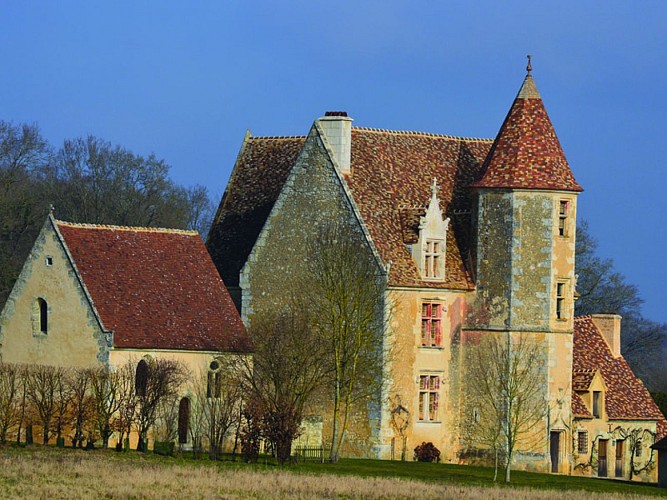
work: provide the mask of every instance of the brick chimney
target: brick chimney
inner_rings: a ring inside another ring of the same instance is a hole
[[[600,331],[607,342],[615,358],[621,355],[621,324],[622,316],[615,314],[593,314],[591,316],[594,323]]]
[[[343,111],[327,111],[324,116],[318,120],[321,128],[324,133],[326,142],[332,151],[334,158],[341,170],[343,174],[348,175],[351,173],[351,124],[353,120],[347,116],[347,113]]]

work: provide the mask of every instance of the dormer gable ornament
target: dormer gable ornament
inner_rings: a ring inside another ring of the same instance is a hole
[[[443,281],[445,276],[446,239],[450,218],[444,219],[440,205],[438,195],[439,188],[435,177],[431,189],[432,193],[426,213],[420,220],[419,227],[419,240],[413,251],[413,256],[417,262],[423,281]]]

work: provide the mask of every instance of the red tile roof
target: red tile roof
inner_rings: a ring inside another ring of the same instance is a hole
[[[572,403],[571,408],[573,417],[588,418],[593,418],[591,413],[586,406],[580,395],[573,391],[572,396]]]
[[[614,357],[607,343],[590,316],[583,316],[575,319],[573,357],[573,386],[576,390],[575,377],[584,370],[593,372],[599,370],[606,385],[605,398],[605,407],[609,419],[648,420],[664,420],[663,415],[640,380],[635,377],[629,366],[622,356]],[[573,393],[573,412],[577,415],[583,415],[575,412],[575,393]]]
[[[390,284],[398,286],[425,286],[441,288],[470,289],[474,285],[465,263],[471,220],[472,201],[468,187],[480,174],[480,169],[492,141],[422,133],[393,131],[352,127],[351,175],[346,177],[350,189],[372,238],[384,262],[391,262]],[[406,245],[414,243],[419,222],[418,217],[424,213],[431,196],[431,186],[434,178],[438,181],[440,206],[444,214],[451,219],[447,237],[445,282],[423,282],[417,265]]]
[[[588,391],[591,383],[595,375],[596,370],[592,369],[573,369],[572,376],[572,385],[574,390],[579,391]]]
[[[468,186],[480,176],[481,166],[491,145],[491,140],[463,138],[425,133],[393,131],[352,127],[351,174],[346,180],[364,221],[384,263],[391,261],[390,284],[399,286],[429,286],[441,288],[469,289],[473,287],[472,279],[464,263],[469,237],[472,201]],[[243,147],[217,214],[207,245],[226,283],[231,286],[238,285],[239,274],[304,142],[306,137],[260,137],[248,139]],[[405,245],[413,243],[419,216],[423,215],[431,196],[431,186],[434,176],[438,181],[441,210],[451,219],[447,241],[445,282],[422,282],[416,263]]]
[[[391,262],[390,285],[398,286],[473,289],[470,267],[471,216],[472,204],[471,186],[513,188],[550,189],[581,191],[571,172],[531,76],[525,81],[495,141],[423,133],[352,127],[351,172],[345,178],[375,245],[385,263]],[[230,286],[237,286],[240,272],[304,142],[306,137],[260,137],[246,139],[217,214],[207,245],[225,282]],[[442,211],[451,219],[447,241],[446,281],[427,283],[423,281],[407,246],[415,242],[420,216],[428,204],[432,179],[437,178]]]
[[[260,232],[305,141],[305,137],[248,137],[245,141],[233,173],[222,199],[208,238],[207,247],[225,283],[229,286],[238,286],[240,270],[245,263]]]
[[[582,188],[574,178],[532,77],[528,74],[495,140],[485,164],[485,175],[474,187],[489,188],[528,189],[545,189],[580,192]]]
[[[105,329],[113,331],[113,346],[121,348],[172,349],[247,352],[251,346],[249,338],[227,291],[198,233],[191,231],[87,225],[56,221],[56,226],[91,297]]]

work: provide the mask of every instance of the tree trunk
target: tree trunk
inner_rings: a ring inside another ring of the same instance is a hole
[[[340,394],[339,381],[336,381],[334,400],[333,420],[332,431],[332,436],[329,460],[330,463],[338,463],[338,451],[336,444],[338,437],[338,433],[340,410]]]

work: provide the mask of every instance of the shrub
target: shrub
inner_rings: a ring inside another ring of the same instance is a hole
[[[163,442],[156,441],[154,444],[153,453],[164,456],[172,456],[175,446],[174,442],[168,441],[170,442]]]
[[[432,442],[422,442],[422,444],[418,446],[414,449],[414,459],[421,462],[440,462],[440,451],[434,446]]]

